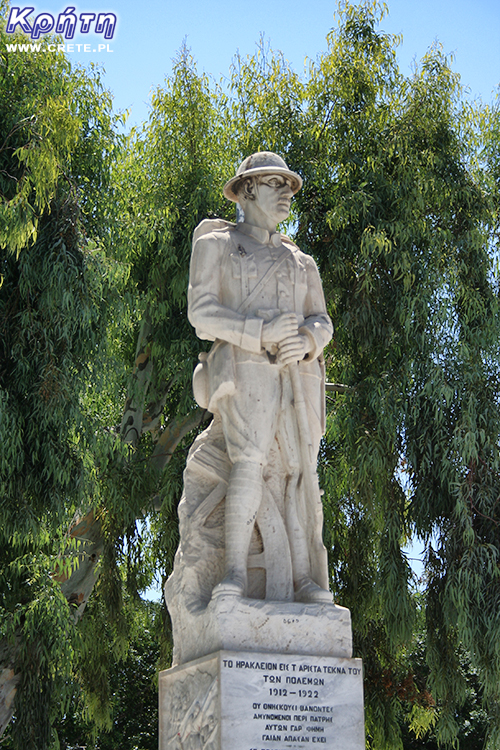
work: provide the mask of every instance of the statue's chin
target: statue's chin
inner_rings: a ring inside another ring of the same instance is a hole
[[[289,216],[289,209],[287,208],[283,208],[282,210],[278,210],[276,213],[275,217],[276,223],[277,224],[286,220]]]

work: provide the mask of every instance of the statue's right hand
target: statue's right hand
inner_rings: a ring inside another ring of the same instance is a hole
[[[263,324],[261,337],[262,345],[266,348],[272,345],[278,345],[283,341],[291,336],[298,334],[298,323],[296,313],[284,313],[275,317],[269,322]]]

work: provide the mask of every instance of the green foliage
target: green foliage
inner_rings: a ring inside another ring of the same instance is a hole
[[[17,691],[23,700],[17,711],[10,735],[14,747],[37,748],[50,747],[53,734],[51,725],[59,709],[63,711],[67,697],[67,676],[74,658],[75,634],[69,617],[68,604],[61,591],[60,585],[53,580],[50,565],[52,561],[37,549],[33,539],[24,544],[21,557],[19,546],[12,551],[19,554],[14,560],[11,549],[3,551],[1,583],[3,592],[0,625],[0,636],[14,647],[16,655],[16,670],[21,675]],[[63,702],[59,707],[54,701],[54,694]]]
[[[113,441],[103,431],[103,423],[93,408],[87,408],[88,399],[107,369],[109,382],[113,381],[108,323],[114,300],[116,310],[125,269],[108,259],[96,243],[98,224],[104,234],[101,205],[109,179],[110,155],[117,146],[109,95],[103,89],[98,71],[72,70],[63,54],[9,54],[6,50],[7,35],[0,29],[0,272],[2,276],[0,290],[0,502],[2,522],[0,528],[1,628],[4,641],[11,644],[15,670],[20,676],[10,738],[16,748],[43,750],[58,744],[50,729],[56,714],[63,712],[70,687],[67,679],[75,657],[75,633],[69,605],[53,575],[64,573],[63,553],[71,555],[71,542],[64,535],[77,509],[91,505],[100,455],[109,453]]]
[[[129,389],[129,398],[144,411],[144,421],[158,409],[162,414],[130,448],[125,465],[118,463],[122,486],[115,505],[119,526],[131,528],[145,506],[144,499],[157,495],[163,502],[162,516],[153,520],[154,527],[165,544],[154,544],[154,552],[164,563],[162,569],[167,572],[171,569],[177,541],[176,505],[180,498],[182,458],[190,441],[182,443],[160,478],[152,468],[150,460],[162,431],[177,419],[193,411],[191,377],[201,346],[186,318],[187,286],[192,233],[202,218],[226,215],[230,210],[218,187],[231,175],[233,162],[224,113],[220,107],[225,98],[220,91],[211,92],[208,79],[198,75],[188,51],[183,47],[174,63],[172,76],[153,94],[151,119],[140,132],[132,132],[122,158],[114,163],[114,212],[109,243],[110,253],[122,263],[130,264],[129,293],[137,328],[122,335],[123,354],[131,362],[141,321],[144,333],[144,349],[152,362],[152,374],[145,386],[139,381]]]
[[[156,750],[158,743],[158,715],[157,674],[159,654],[158,631],[162,616],[161,605],[151,602],[134,602],[128,597],[125,604],[129,644],[126,652],[118,653],[114,647],[114,637],[111,631],[102,598],[98,593],[93,599],[82,623],[82,638],[84,646],[80,651],[79,681],[75,682],[75,690],[64,717],[55,724],[61,750],[83,746],[95,750]],[[93,723],[89,719],[89,713],[93,718]]]
[[[18,253],[29,243],[36,239],[39,221],[54,196],[60,174],[60,166],[76,144],[78,133],[78,121],[71,115],[70,98],[71,93],[66,84],[70,68],[64,56],[56,53],[52,56],[38,55],[37,65],[33,66],[30,55],[9,55],[5,44],[13,39],[5,34],[2,28],[1,48],[2,82],[2,135],[0,191],[2,198],[0,205],[0,247]]]
[[[414,622],[411,569],[401,548],[412,533],[427,544],[428,684],[438,702],[436,733],[442,743],[452,743],[458,730],[451,717],[465,698],[457,657],[460,643],[470,652],[492,717],[498,702],[498,519],[498,314],[494,256],[495,197],[492,179],[485,174],[484,159],[494,160],[494,112],[462,104],[459,79],[438,47],[431,48],[412,78],[403,78],[396,67],[394,39],[376,30],[383,6],[344,6],[339,29],[328,36],[329,50],[309,66],[306,80],[300,80],[280,57],[261,46],[256,56],[236,63],[231,84],[233,136],[243,151],[277,149],[305,181],[295,200],[296,240],[318,260],[336,333],[327,355],[329,380],[348,384],[351,390],[331,402],[326,440],[322,450],[322,483],[326,490],[325,518],[336,598],[352,610],[357,652],[365,660],[368,737],[373,747],[400,747],[398,718],[406,699],[415,732],[423,731],[428,721],[417,700],[384,688],[385,675],[392,674],[391,684],[404,684],[404,647],[411,638]]]
[[[498,324],[497,291],[487,228],[492,222],[489,202],[471,169],[470,143],[462,139],[463,113],[458,82],[438,48],[431,50],[412,79],[403,80],[395,68],[393,41],[376,31],[370,10],[347,8],[340,33],[331,36],[329,53],[312,66],[305,112],[311,133],[303,162],[308,165],[304,189],[297,195],[298,243],[318,258],[336,331],[328,359],[330,380],[352,386],[348,395],[337,397],[329,417],[324,472],[328,498],[327,518],[334,520],[334,570],[339,598],[352,609],[357,641],[370,680],[376,683],[385,669],[397,670],[399,648],[411,637],[413,622],[409,566],[400,548],[411,531],[429,543],[427,595],[429,684],[440,706],[436,733],[442,742],[452,742],[456,732],[451,716],[464,697],[457,674],[457,648],[461,641],[473,656],[491,711],[497,703],[498,672],[494,678],[498,638],[498,526],[496,502],[498,495]],[[393,725],[399,709],[392,698],[379,706],[381,692],[367,689],[367,715],[374,748],[400,745]],[[431,551],[431,532],[440,537],[438,556]]]
[[[419,700],[414,702],[408,715],[401,717],[404,750],[416,750],[420,748],[435,750],[443,745],[439,743],[439,734],[435,730],[438,712],[435,702],[426,688],[429,674],[429,668],[426,662],[426,630],[424,600],[420,594],[417,598],[417,621],[413,637],[407,652],[407,661],[409,672],[413,679],[413,685],[419,692]],[[482,691],[477,672],[471,665],[470,660],[463,647],[459,646],[456,652],[451,655],[455,669],[454,680],[460,682],[462,694],[462,701],[453,716],[454,728],[457,745],[461,750],[483,750],[488,723],[488,714],[482,703]]]

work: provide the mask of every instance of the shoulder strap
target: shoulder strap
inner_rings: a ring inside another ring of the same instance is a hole
[[[283,250],[263,276],[257,283],[246,299],[242,302],[237,311],[239,313],[245,313],[250,305],[261,291],[270,278],[275,274],[286,258],[290,254],[288,248],[284,248]]]
[[[277,271],[291,251],[293,249],[284,245],[283,250],[246,298],[242,302],[236,312],[244,314],[248,308],[264,287],[267,282]],[[225,220],[216,218],[218,219],[205,219],[197,226],[193,234],[193,247],[198,239],[202,236],[210,232],[226,229],[233,230],[236,225]],[[283,234],[281,239],[286,241],[296,248],[293,242]],[[233,232],[230,232],[231,239],[234,241]]]

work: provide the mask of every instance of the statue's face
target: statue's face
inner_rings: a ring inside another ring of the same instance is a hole
[[[256,187],[255,198],[255,207],[260,210],[265,217],[269,219],[271,223],[275,225],[283,221],[288,218],[290,210],[290,204],[293,193],[290,183],[285,176],[279,174],[260,176]]]

